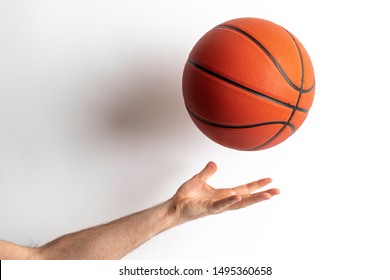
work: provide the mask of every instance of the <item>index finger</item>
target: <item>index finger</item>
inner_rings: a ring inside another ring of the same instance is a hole
[[[239,186],[232,189],[235,193],[236,194],[240,195],[249,194],[267,185],[272,182],[272,179],[270,178],[265,178],[263,179]]]

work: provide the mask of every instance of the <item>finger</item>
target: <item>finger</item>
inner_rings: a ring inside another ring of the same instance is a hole
[[[256,181],[243,185],[233,188],[233,190],[235,193],[240,195],[249,194],[267,185],[272,182],[272,179],[270,178],[266,178]]]
[[[272,195],[272,196],[280,194],[280,190],[276,188],[272,189],[271,189],[264,191],[266,192]]]
[[[248,207],[249,206],[269,199],[275,195],[279,194],[280,193],[278,189],[272,189],[266,191],[252,194],[244,196],[242,196],[242,199],[238,202],[234,204],[230,205],[229,209],[227,210],[236,210],[242,208]]]
[[[271,194],[265,193],[255,193],[257,194],[250,195],[244,198],[240,201],[234,204],[229,207],[229,210],[235,210],[247,207],[254,204],[270,199],[272,196]]]
[[[217,166],[214,162],[210,161],[198,175],[203,182],[207,181],[217,170]]]
[[[209,210],[210,213],[220,213],[224,211],[230,206],[238,202],[242,199],[241,196],[235,195],[222,199],[218,200],[213,202],[210,207]]]

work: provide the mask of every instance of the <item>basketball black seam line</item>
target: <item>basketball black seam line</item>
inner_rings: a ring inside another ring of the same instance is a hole
[[[254,124],[242,125],[229,125],[213,122],[206,119],[196,114],[193,111],[192,112],[186,104],[185,106],[189,114],[195,118],[203,123],[216,127],[222,128],[233,129],[244,129],[258,127],[263,126],[276,124],[280,124],[289,126],[293,134],[295,132],[295,128],[293,124],[289,123],[286,123],[286,121],[277,121],[258,123]]]
[[[293,41],[297,48],[298,53],[300,58],[301,66],[301,86],[295,107],[292,111],[290,116],[285,125],[269,139],[263,143],[259,145],[247,150],[255,150],[259,149],[272,142],[285,128],[290,122],[294,115],[297,110],[303,91],[305,72],[304,64],[302,54],[299,46],[295,39],[290,32],[285,29],[285,30],[289,35]]]
[[[246,32],[236,27],[228,25],[219,25],[214,28],[224,28],[232,30],[237,32],[243,35],[249,39],[254,43],[261,49],[263,50],[266,55],[270,58],[279,72],[289,85],[294,89],[298,91],[302,91],[302,93],[307,93],[311,91],[314,87],[315,85],[315,80],[313,83],[308,89],[302,90],[304,89],[297,86],[291,81],[283,70],[281,66],[277,61],[275,58],[268,49],[255,38],[253,36]],[[286,31],[289,33],[287,30]]]
[[[221,75],[213,71],[212,71],[189,58],[188,58],[187,62],[195,67],[200,70],[212,76],[232,85],[248,92],[252,94],[254,94],[270,101],[291,109],[294,110],[294,109],[304,113],[308,113],[309,111],[308,109],[300,108],[296,108],[296,106],[290,104],[269,96],[263,93],[254,90],[241,84],[236,82]]]

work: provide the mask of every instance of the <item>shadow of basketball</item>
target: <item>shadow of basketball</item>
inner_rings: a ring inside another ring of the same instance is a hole
[[[85,110],[79,118],[81,122],[77,130],[84,135],[78,136],[84,153],[88,154],[99,162],[109,166],[107,172],[117,176],[114,186],[110,186],[113,196],[107,202],[106,212],[114,212],[112,216],[118,215],[117,211],[125,213],[141,209],[149,205],[159,202],[173,194],[182,182],[174,178],[181,173],[186,160],[185,155],[194,138],[193,133],[199,133],[193,124],[185,108],[181,90],[181,83],[183,63],[180,59],[170,59],[166,57],[150,59],[145,63],[140,60],[131,62],[127,69],[113,78],[97,92],[91,94],[82,106]]]
[[[120,144],[132,149],[147,148],[153,150],[157,147],[159,150],[171,148],[180,144],[186,137],[186,130],[193,129],[190,119],[185,109],[181,91],[182,62],[161,58],[152,64],[137,62],[122,74],[119,82],[108,86],[100,96],[95,95],[96,99],[91,101],[93,110],[88,122],[92,125],[91,136],[96,138],[91,140],[103,141],[107,145],[115,145]]]

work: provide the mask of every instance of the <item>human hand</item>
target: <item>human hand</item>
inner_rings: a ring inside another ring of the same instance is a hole
[[[170,212],[178,217],[180,223],[202,217],[208,215],[221,213],[230,210],[234,210],[246,207],[253,204],[269,199],[273,196],[279,194],[279,190],[275,188],[266,190],[261,192],[254,192],[273,181],[269,178],[262,179],[253,182],[232,188],[216,189],[207,184],[207,180],[216,172],[218,166],[213,162],[209,162],[204,169],[182,185],[171,199],[171,208]]]

